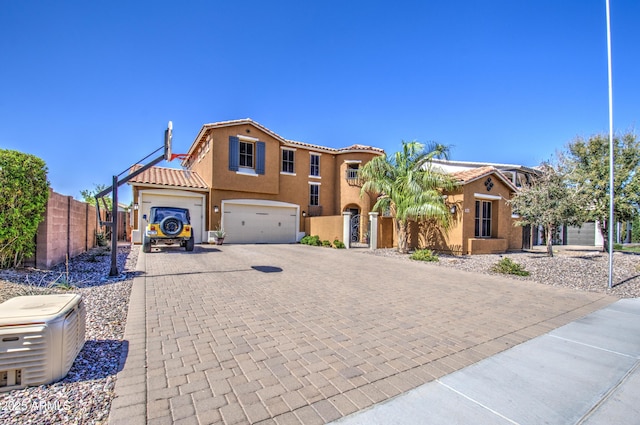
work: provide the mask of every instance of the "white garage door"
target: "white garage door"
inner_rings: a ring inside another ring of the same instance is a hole
[[[193,196],[189,195],[189,192],[171,191],[141,191],[140,196],[140,211],[139,216],[141,221],[139,224],[139,229],[144,229],[147,223],[141,217],[146,214],[148,218],[151,206],[165,206],[185,208],[189,209],[194,238],[195,243],[202,243],[204,227],[204,211],[203,207],[204,201],[204,196],[197,195]]]
[[[223,202],[223,226],[226,233],[225,242],[234,243],[296,243],[297,226],[296,228],[298,210],[297,206],[243,204],[239,203]]]

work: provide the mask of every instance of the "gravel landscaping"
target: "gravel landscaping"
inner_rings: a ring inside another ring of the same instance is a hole
[[[590,250],[561,250],[554,253],[554,257],[548,257],[545,252],[517,252],[502,254],[463,256],[440,255],[438,262],[425,263],[446,267],[453,267],[457,269],[476,273],[497,274],[490,269],[504,257],[506,257],[523,266],[531,274],[525,277],[509,275],[510,278],[529,281],[536,283],[587,291],[604,293],[621,298],[633,298],[640,297],[640,255],[631,253],[614,252],[614,259],[613,288],[609,290],[608,285],[609,255],[605,252]],[[362,251],[368,254],[400,258],[407,261],[412,261],[407,254],[400,254],[394,249],[381,249],[373,251]]]
[[[121,275],[115,278],[108,278],[111,254],[103,249],[95,249],[70,260],[68,276],[65,263],[47,271],[28,268],[0,271],[0,302],[19,295],[31,295],[51,293],[78,293],[82,295],[87,309],[86,330],[86,341],[67,376],[59,382],[0,394],[0,423],[23,424],[101,424],[107,422],[123,345],[123,336],[132,281],[135,271],[138,248],[131,249],[128,245],[118,247],[117,263]]]
[[[110,253],[102,249],[96,249],[70,260],[68,272],[64,263],[49,271],[28,268],[0,271],[0,302],[19,295],[70,291],[82,294],[87,309],[86,342],[67,376],[57,383],[0,393],[0,423],[41,424],[61,423],[70,424],[103,424],[107,422],[122,350],[128,303],[139,249],[123,245],[118,248],[118,268],[122,274],[116,278],[106,278],[110,268]],[[495,273],[490,270],[501,258],[506,257],[523,266],[531,275],[526,277],[510,276],[515,279],[585,291],[603,292],[620,298],[640,297],[640,256],[634,254],[614,253],[614,289],[607,290],[608,254],[596,251],[560,251],[551,259],[543,253],[511,253],[500,255],[479,255],[458,257],[441,255],[438,262],[426,264],[455,268],[476,273]],[[393,249],[357,250],[364,255],[376,255],[396,258],[402,261],[414,261]]]

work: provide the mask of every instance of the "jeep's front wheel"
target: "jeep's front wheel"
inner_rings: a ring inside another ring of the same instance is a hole
[[[143,252],[146,253],[150,253],[151,251],[151,242],[150,238],[146,235],[144,235],[143,238]]]
[[[191,237],[186,241],[185,246],[186,251],[193,251],[194,249],[194,237],[192,234]]]

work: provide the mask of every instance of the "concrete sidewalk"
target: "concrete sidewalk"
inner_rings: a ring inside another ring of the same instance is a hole
[[[426,384],[386,402],[333,423],[337,425],[414,424],[542,424],[638,424],[640,420],[640,313],[640,299],[624,299],[576,321],[463,369]]]

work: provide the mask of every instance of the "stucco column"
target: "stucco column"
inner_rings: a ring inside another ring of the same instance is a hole
[[[345,246],[348,250],[350,247],[350,238],[351,230],[350,232],[351,222],[351,213],[350,211],[346,211],[344,212],[343,213],[343,241],[345,245]]]
[[[373,250],[377,249],[377,244],[378,224],[378,218],[379,212],[369,212],[370,230],[369,249]]]

